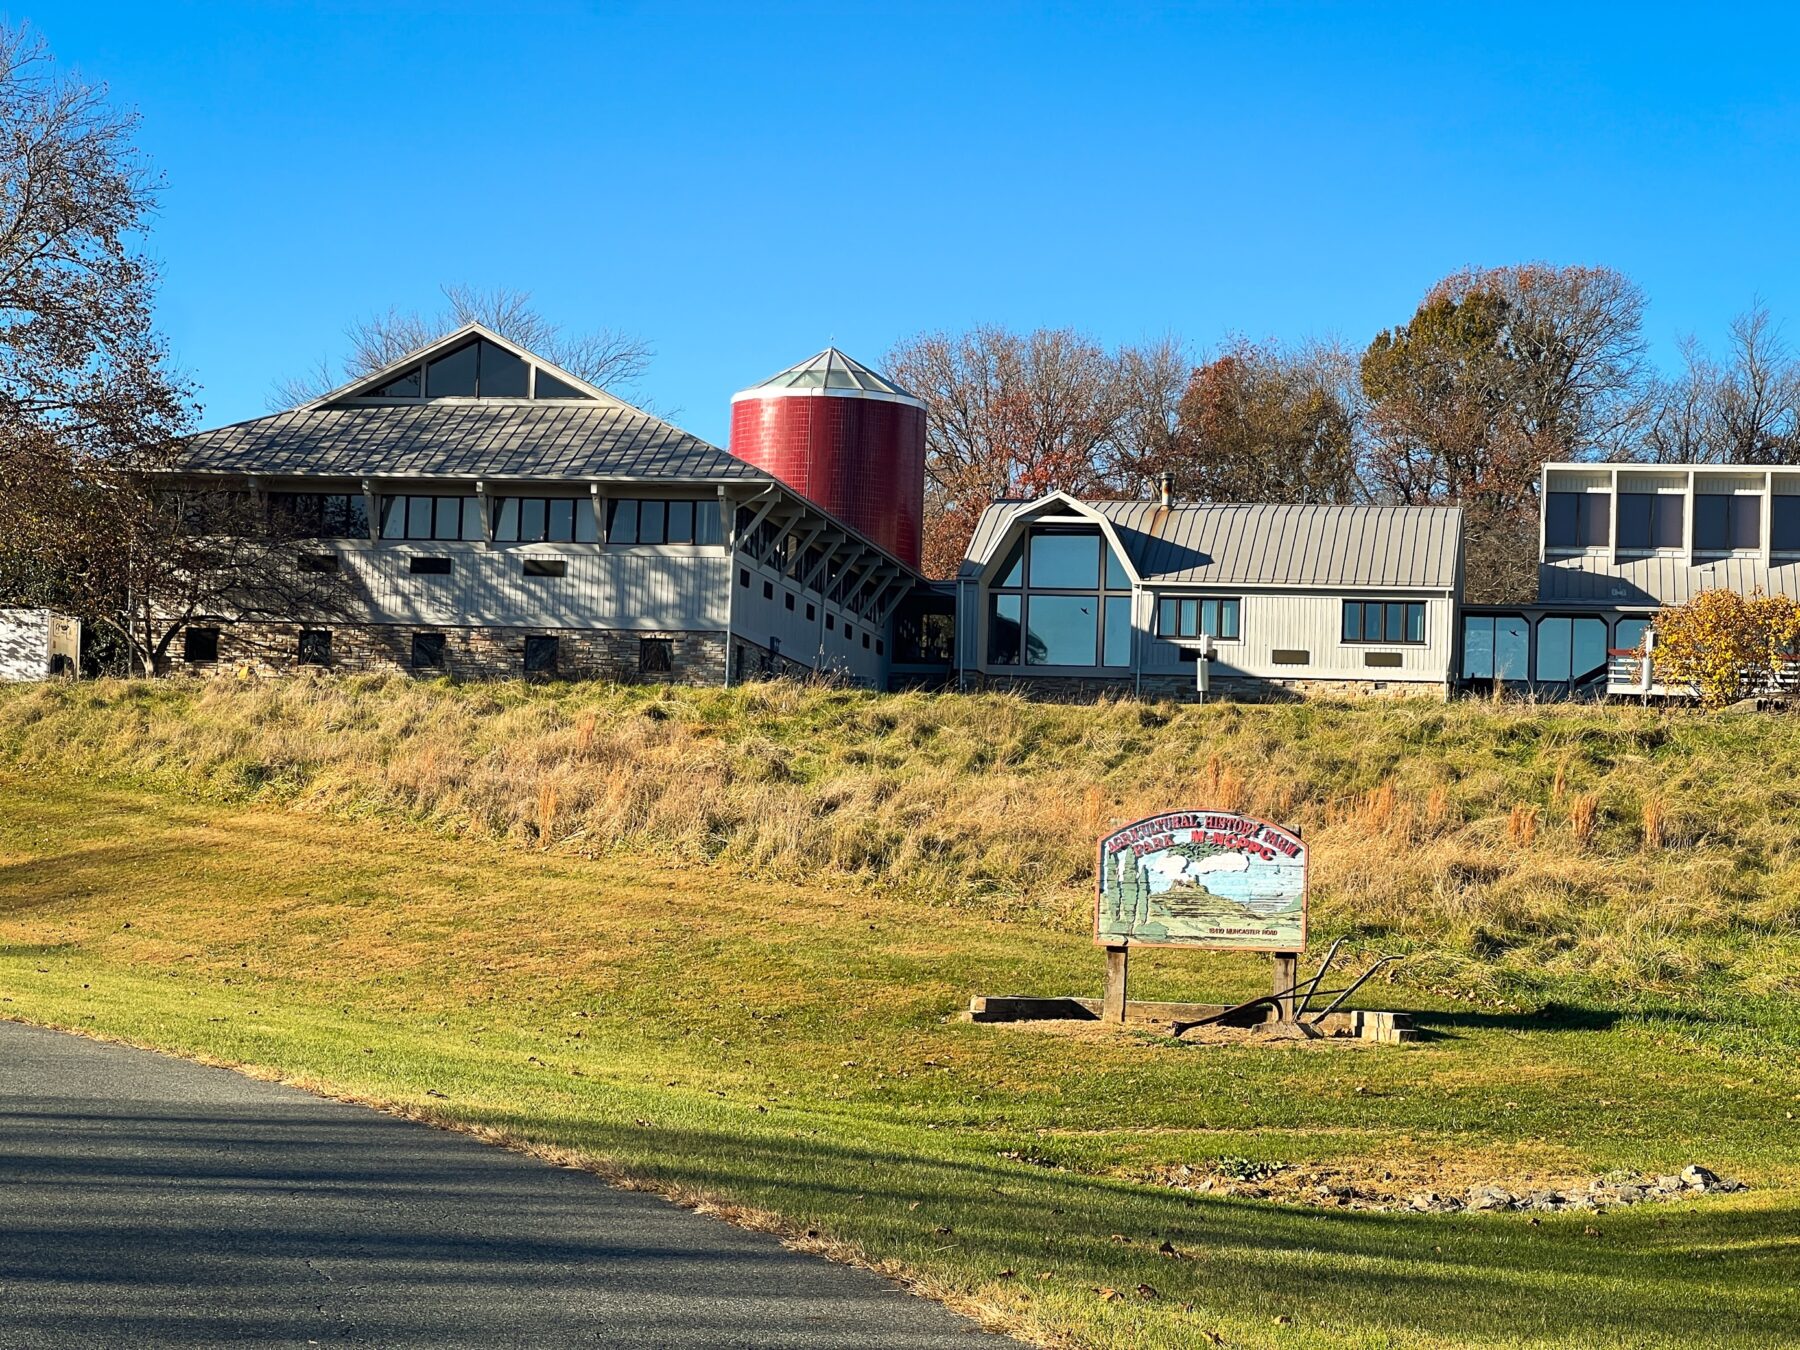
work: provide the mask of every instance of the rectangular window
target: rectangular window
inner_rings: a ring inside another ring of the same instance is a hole
[[[1130,595],[1115,595],[1104,598],[1104,631],[1102,645],[1102,664],[1108,667],[1125,667],[1130,665],[1132,629],[1131,609],[1132,601]]]
[[[988,621],[988,662],[997,665],[1016,665],[1020,664],[1022,616],[1022,597],[1016,594],[992,594],[990,598]]]
[[[522,574],[527,577],[540,578],[555,578],[567,576],[567,561],[559,558],[525,557],[522,564]]]
[[[217,662],[220,630],[216,628],[201,628],[191,627],[184,630],[183,639],[183,650],[184,660],[193,664],[208,664]]]
[[[1160,600],[1158,634],[1166,638],[1193,638],[1204,634],[1222,640],[1237,640],[1239,636],[1240,600],[1236,598],[1200,598],[1190,599],[1165,596]]]
[[[1101,538],[1097,533],[1033,530],[1029,538],[1027,585],[1034,589],[1098,589],[1101,580],[1100,561]]]
[[[365,501],[361,494],[273,493],[269,499],[271,527],[276,534],[304,538],[368,538],[368,522]]]
[[[478,539],[482,538],[479,497],[470,496],[439,497],[416,495],[381,498],[381,535],[382,539],[433,540]]]
[[[1341,637],[1344,643],[1374,643],[1420,645],[1425,641],[1424,626],[1425,606],[1423,602],[1380,601],[1344,601],[1343,605]]]
[[[1028,665],[1091,666],[1096,664],[1098,628],[1097,601],[1092,595],[1071,596],[1037,593],[1030,596],[1026,613],[1025,658]],[[1097,574],[1098,558],[1096,553],[1095,564]]]
[[[739,573],[739,583],[741,587],[748,588],[750,584],[750,575],[747,569],[740,568]]]
[[[807,621],[815,621],[817,616],[816,606],[812,603],[808,603],[805,608],[805,617]]]
[[[1271,664],[1281,665],[1302,666],[1310,664],[1310,652],[1306,650],[1288,649],[1274,649],[1271,653]]]
[[[765,580],[762,587],[763,598],[767,600],[772,600],[774,595],[773,583]]]
[[[1368,650],[1363,653],[1363,659],[1365,667],[1398,668],[1403,664],[1403,656],[1400,652]]]
[[[298,664],[325,667],[331,665],[332,645],[332,633],[328,630],[303,630],[298,637],[296,660]]]
[[[1461,678],[1473,680],[1523,681],[1528,678],[1529,629],[1525,618],[1514,615],[1471,615],[1464,618]]]
[[[672,672],[672,640],[668,638],[657,638],[648,637],[639,639],[638,668],[640,674],[666,674]]]
[[[447,557],[414,557],[409,560],[409,572],[415,575],[449,575],[452,571],[452,560]]]
[[[1775,495],[1771,498],[1770,545],[1772,550],[1786,552],[1800,552],[1800,496],[1785,495]]]
[[[1694,548],[1696,552],[1723,552],[1735,550],[1754,550],[1760,547],[1761,529],[1761,494],[1699,494],[1694,497]]]
[[[790,592],[784,592],[784,603],[786,610],[791,611],[795,610],[796,606],[795,596]]]
[[[303,572],[324,574],[335,573],[339,570],[339,560],[336,554],[301,554],[298,559],[298,569]]]
[[[1682,495],[1670,493],[1640,493],[1622,492],[1618,499],[1618,548],[1625,550],[1677,549],[1682,547]]]
[[[619,499],[608,502],[608,542],[615,544],[718,544],[719,512],[713,502],[687,500]],[[742,547],[760,546],[766,542],[767,522],[757,530],[757,539],[745,538]]]
[[[498,542],[597,542],[593,501],[588,498],[522,498],[509,497],[499,499],[495,519],[494,539]]]
[[[666,503],[662,501],[646,500],[639,504],[637,542],[645,544],[662,544],[668,542],[666,531]]]
[[[443,670],[446,666],[445,650],[446,640],[442,633],[419,633],[413,635],[411,646],[411,668],[415,670]]]
[[[548,677],[557,674],[559,657],[559,639],[553,636],[529,636],[525,639],[523,659],[524,672],[527,677]]]
[[[1604,547],[1609,541],[1610,492],[1551,492],[1546,495],[1544,521],[1546,547],[1561,549]]]
[[[870,648],[871,644],[871,634],[865,630],[861,636],[861,645],[866,650]]]
[[[827,613],[825,619],[825,629],[829,632],[834,631],[836,625],[835,618],[832,614]]]

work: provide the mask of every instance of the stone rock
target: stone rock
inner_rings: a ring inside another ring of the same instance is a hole
[[[1470,1188],[1467,1198],[1467,1207],[1473,1211],[1496,1211],[1513,1209],[1516,1203],[1516,1198],[1511,1191],[1499,1186],[1491,1185]]]
[[[1680,1172],[1680,1180],[1689,1188],[1703,1191],[1715,1187],[1721,1179],[1710,1170],[1697,1164],[1690,1164]]]

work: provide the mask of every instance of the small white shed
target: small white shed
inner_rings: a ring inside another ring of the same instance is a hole
[[[44,608],[0,608],[0,681],[37,681],[60,675],[73,676],[79,672],[81,628],[79,620]]]

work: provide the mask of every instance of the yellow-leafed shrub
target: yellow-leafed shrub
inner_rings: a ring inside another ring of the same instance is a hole
[[[1713,709],[1772,686],[1779,668],[1788,663],[1800,637],[1800,603],[1786,596],[1715,589],[1700,592],[1685,604],[1662,611],[1655,619],[1655,658],[1659,681],[1668,686],[1691,686],[1704,705]]]

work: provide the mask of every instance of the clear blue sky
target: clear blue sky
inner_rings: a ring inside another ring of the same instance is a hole
[[[264,4],[212,6],[56,0],[26,12],[60,55],[143,113],[142,141],[169,181],[152,245],[166,266],[162,318],[177,360],[201,383],[206,425],[263,413],[272,380],[341,353],[345,322],[389,306],[432,307],[441,281],[527,288],[554,319],[642,333],[658,353],[644,392],[697,434],[722,441],[730,393],[833,341],[871,363],[903,334],[977,324],[1077,326],[1111,342],[1175,331],[1201,348],[1229,334],[1366,338],[1408,315],[1427,284],[1451,269],[1538,259],[1619,267],[1649,292],[1648,334],[1662,359],[1685,332],[1717,343],[1731,315],[1760,295],[1800,342],[1800,24],[1789,7],[1260,5],[871,7],[845,0],[826,6]]]

